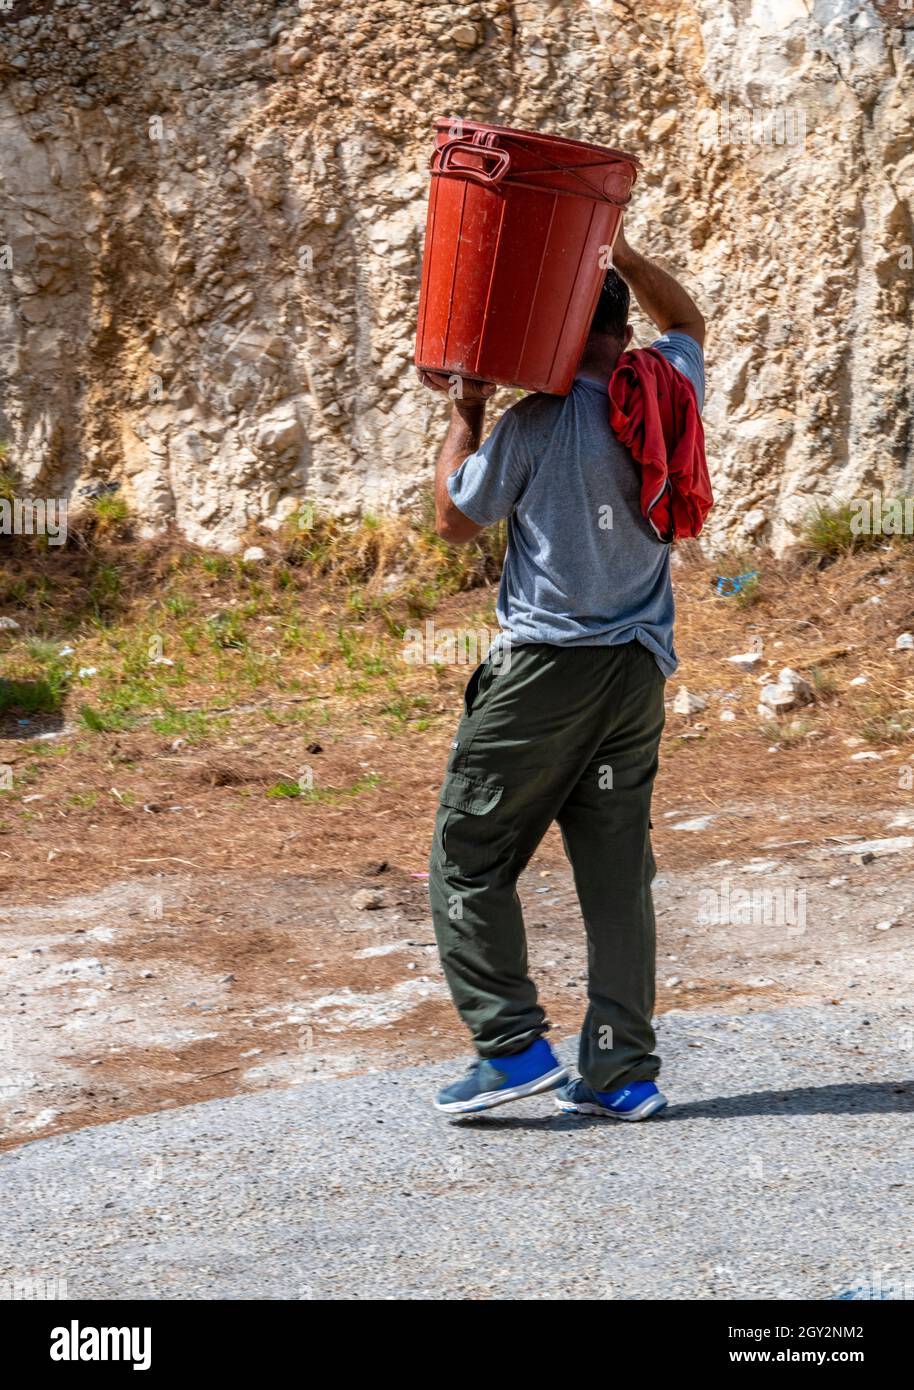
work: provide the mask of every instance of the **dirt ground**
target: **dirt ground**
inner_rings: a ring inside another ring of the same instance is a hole
[[[132,744],[131,761],[143,770],[145,803],[106,803],[82,839],[51,811],[33,825],[28,855],[5,849],[3,994],[10,1002],[4,1036],[4,1145],[129,1114],[270,1086],[460,1053],[467,1045],[440,975],[426,902],[424,868],[445,741],[425,736],[421,747],[346,738],[338,754],[330,732],[323,745],[337,781],[365,764],[382,779],[357,805],[316,806],[289,799],[251,801],[243,783],[214,784],[194,761],[164,751],[148,756]],[[914,853],[914,798],[892,790],[884,763],[864,764],[837,797],[829,760],[792,754],[788,772],[777,753],[760,765],[719,767],[712,783],[689,758],[672,754],[660,776],[655,805],[659,955],[658,1013],[711,1006],[746,1012],[777,1001],[845,999],[850,988],[911,992],[914,919]],[[585,1002],[585,950],[571,879],[557,834],[550,832],[523,881],[532,964],[555,1029],[576,1031]],[[703,896],[725,884],[750,890],[763,883],[775,906],[770,924],[756,912],[744,926],[701,921]],[[866,863],[853,847],[860,838],[891,841]],[[359,889],[377,890],[383,906],[364,910],[352,901]],[[107,748],[109,764],[128,753],[121,737]],[[789,907],[805,893],[805,920]]]
[[[158,734],[142,723],[130,732],[86,732],[71,719],[5,723],[0,760],[16,778],[0,819],[0,987],[7,1002],[0,1037],[3,1146],[123,1116],[240,1092],[470,1052],[438,968],[426,899],[425,869],[437,791],[467,670],[438,671],[422,724],[375,719],[350,702],[325,698],[305,722],[277,725],[270,697],[235,706],[227,729],[198,741]],[[818,603],[774,597],[743,611],[710,598],[706,574],[681,576],[679,634],[683,669],[670,683],[667,728],[654,806],[658,932],[658,1012],[712,1008],[741,1013],[784,1002],[893,996],[899,1003],[899,1048],[914,1047],[903,1015],[911,996],[914,917],[914,744],[909,730],[854,732],[873,715],[873,690],[883,692],[877,713],[910,707],[914,653],[890,650],[912,612],[909,566],[886,587],[883,611],[865,607],[883,564],[860,556]],[[578,1030],[585,1001],[584,935],[559,837],[550,831],[522,882],[532,966],[554,1027],[562,1035]],[[802,725],[762,728],[755,708],[759,676],[725,666],[726,656],[749,649],[755,633],[765,639],[763,675],[785,665],[833,670]],[[298,777],[310,766],[323,799],[270,795],[278,779]],[[721,923],[706,905],[740,890],[765,894]],[[698,717],[677,715],[672,704],[681,684],[704,693],[708,706]],[[366,910],[353,900],[362,888],[380,893],[380,906]],[[462,595],[438,621],[460,621]]]

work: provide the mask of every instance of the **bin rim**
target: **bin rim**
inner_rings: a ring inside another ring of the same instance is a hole
[[[482,127],[502,135],[542,141],[561,146],[585,150],[628,162],[639,172],[643,166],[637,156],[614,147],[607,147],[590,142],[553,134],[502,126],[474,118],[450,117],[441,117],[434,120],[436,133],[442,128],[451,128],[457,125],[472,127]]]

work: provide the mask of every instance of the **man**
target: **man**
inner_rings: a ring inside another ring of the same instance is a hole
[[[704,392],[704,320],[690,296],[674,278],[629,246],[621,229],[577,376],[568,397],[531,394],[508,409],[482,444],[488,384],[464,380],[436,468],[437,533],[452,543],[470,542],[484,526],[509,517],[508,544],[497,607],[502,634],[469,683],[442,790],[430,863],[430,897],[440,956],[454,1002],[473,1036],[479,1058],[465,1077],[440,1092],[436,1108],[451,1114],[471,1113],[557,1087],[559,1109],[640,1121],[667,1104],[655,1083],[661,1062],[654,1053],[655,931],[651,889],[655,868],[650,841],[650,805],[664,715],[664,680],[676,669],[669,553],[641,512],[639,468],[609,427],[608,381],[631,337],[629,288],[662,335],[652,345],[693,385],[700,410]],[[571,1080],[544,1037],[548,1025],[528,972],[525,930],[515,884],[551,822],[559,822],[588,935],[588,1007],[580,1041],[579,1079]],[[427,372],[422,379],[434,389],[448,389],[448,377]]]

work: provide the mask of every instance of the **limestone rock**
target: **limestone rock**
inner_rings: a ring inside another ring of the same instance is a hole
[[[783,668],[776,683],[768,683],[763,686],[759,695],[759,711],[764,716],[783,714],[803,705],[811,703],[814,698],[812,687],[799,673],[790,668]]]
[[[901,493],[911,428],[908,343],[914,298],[910,261],[914,158],[910,153],[912,25],[903,5],[871,5],[860,22],[823,23],[821,7],[735,1],[728,7],[658,0],[648,25],[634,25],[622,7],[493,1],[456,6],[387,3],[210,4],[85,2],[14,6],[3,18],[3,182],[0,186],[0,434],[30,495],[73,497],[91,475],[117,479],[144,535],[173,526],[193,541],[232,550],[254,521],[269,526],[302,499],[339,514],[399,507],[416,498],[448,409],[410,374],[428,181],[429,113],[489,113],[503,122],[629,148],[645,161],[626,218],[630,241],[680,271],[710,323],[705,429],[717,500],[704,532],[711,546],[765,537],[777,550],[792,541],[818,501]],[[650,341],[651,327],[636,313],[639,340]],[[514,400],[501,391],[489,417]]]

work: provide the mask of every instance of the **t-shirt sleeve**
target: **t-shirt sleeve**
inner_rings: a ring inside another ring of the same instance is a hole
[[[504,413],[490,434],[475,453],[471,454],[449,478],[447,484],[449,495],[458,509],[478,525],[488,525],[507,517],[513,512],[529,478],[528,461],[522,438],[522,428],[513,410]]]
[[[695,388],[699,409],[703,409],[705,390],[705,376],[703,351],[701,345],[693,338],[687,334],[676,332],[669,332],[653,342],[649,345],[658,351],[675,367],[686,376]]]

